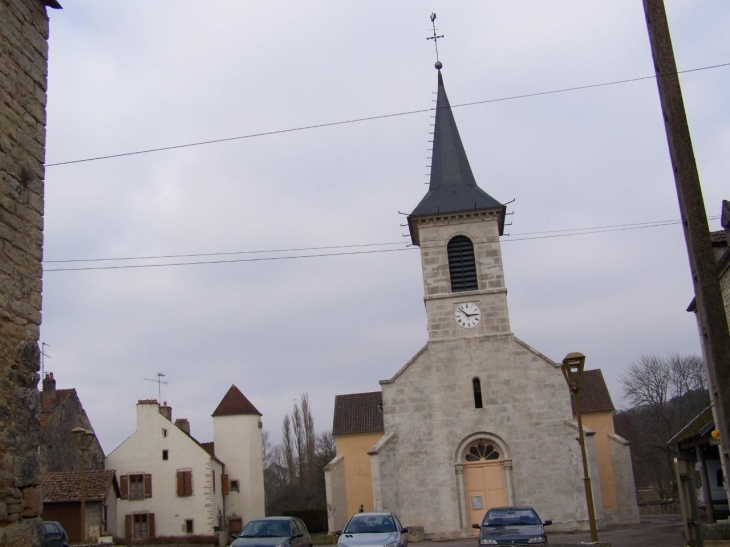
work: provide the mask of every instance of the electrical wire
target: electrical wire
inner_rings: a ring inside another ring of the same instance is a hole
[[[354,255],[416,250],[414,246],[397,249],[378,249],[374,250],[270,257],[223,260],[214,260],[187,262],[107,266],[89,266],[73,268],[60,268],[44,269],[44,272],[134,269],[200,265],[267,261]],[[680,220],[659,221],[594,227],[544,231],[540,232],[527,232],[510,236],[501,242],[512,242],[622,231],[661,227],[681,224]],[[361,244],[321,247],[309,247],[289,249],[229,252],[223,253],[209,253],[178,255],[143,256],[133,257],[59,260],[53,261],[45,261],[45,263],[55,263],[141,260],[152,259],[234,255],[241,254],[286,252],[293,251],[334,249],[359,247],[393,245],[401,245],[402,243]],[[710,216],[707,220],[715,220],[720,216]],[[518,237],[525,235],[534,235],[534,237]]]
[[[435,111],[436,107],[346,120],[257,133],[185,144],[154,148],[129,152],[45,164],[45,168],[125,157],[199,146],[294,132],[376,120]],[[668,76],[708,70],[730,66],[730,62],[658,75],[647,76],[586,85],[505,97],[451,105],[451,108],[455,108],[522,99],[609,86],[635,82]]]

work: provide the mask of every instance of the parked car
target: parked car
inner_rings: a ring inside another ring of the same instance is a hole
[[[473,524],[473,528],[480,529],[479,538],[479,546],[492,545],[512,545],[510,546],[547,544],[547,537],[544,526],[552,524],[552,520],[541,521],[534,508],[527,507],[504,507],[492,508],[488,510],[481,524]]]
[[[282,516],[278,517],[268,517],[250,521],[239,534],[234,535],[235,539],[231,545],[233,547],[312,547],[311,538],[304,523],[298,518]]]
[[[339,537],[337,547],[408,547],[408,528],[403,528],[395,514],[388,512],[371,512],[369,513],[357,513],[349,520],[344,530],[335,532]]]
[[[41,547],[68,547],[68,538],[66,533],[61,524],[55,521],[44,521],[42,524],[42,532]]]

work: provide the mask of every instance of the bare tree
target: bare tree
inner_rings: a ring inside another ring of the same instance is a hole
[[[287,413],[283,420],[282,428],[283,448],[283,452],[288,478],[289,485],[293,485],[295,481],[295,463],[294,446],[292,442],[291,421]]]
[[[637,481],[649,482],[650,477],[662,497],[670,497],[676,488],[672,464],[675,448],[666,444],[674,435],[709,404],[707,389],[705,366],[701,358],[695,355],[666,354],[666,356],[644,355],[629,366],[619,379],[625,400],[633,407],[623,415],[617,424],[621,423],[622,431],[632,443],[632,454]]]

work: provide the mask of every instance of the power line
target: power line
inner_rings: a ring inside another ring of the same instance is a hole
[[[329,257],[415,250],[415,246],[397,249],[378,249],[374,250],[270,257],[223,260],[213,260],[188,262],[107,266],[89,266],[74,268],[64,268],[44,269],[44,272],[102,270],[117,269],[134,269],[235,263]],[[544,231],[540,232],[528,232],[511,236],[501,242],[511,242],[572,236],[661,227],[680,224],[680,219],[639,223]],[[178,255],[145,256],[116,258],[80,259],[46,261],[46,263],[77,262],[92,262],[122,260],[176,258],[245,254],[256,253],[268,253],[292,251],[335,249],[372,246],[401,245],[402,243],[360,244],[323,247],[310,247],[290,249],[228,252],[229,253],[213,253]],[[713,220],[720,217],[711,215],[707,220]],[[514,237],[526,235],[534,235],[534,237]]]
[[[327,246],[292,248],[264,250],[205,253],[166,255],[142,256],[107,258],[75,259],[53,260],[44,260],[43,263],[63,263],[86,262],[113,261],[143,260],[148,259],[185,258],[213,256],[225,256],[247,254],[253,254],[272,253],[315,250],[322,250],[363,247],[394,245],[402,245],[402,242],[379,243],[357,244],[333,246]]]
[[[308,130],[389,118],[435,111],[436,107],[421,109],[353,119],[257,133],[185,144],[154,148],[137,151],[45,164],[45,167],[51,167],[88,162],[159,152],[233,141]],[[658,78],[656,75],[647,76],[586,85],[539,92],[451,105],[451,108],[455,108],[529,98],[567,92],[591,89]],[[665,76],[702,71],[730,66],[730,62],[674,72],[660,75]]]

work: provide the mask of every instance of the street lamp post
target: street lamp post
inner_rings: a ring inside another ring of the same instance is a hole
[[[588,467],[582,423],[581,411],[579,395],[580,389],[580,381],[584,371],[585,357],[582,353],[576,352],[571,352],[564,359],[561,368],[569,388],[573,396],[578,427],[578,440],[580,445],[581,451],[584,474],[584,483],[588,513],[591,537],[591,541],[595,543],[598,542],[597,529],[596,525],[592,491]]]
[[[92,431],[83,429],[79,426],[71,430],[72,439],[75,445],[81,454],[81,497],[80,501],[81,505],[81,542],[86,543],[86,530],[85,507],[86,496],[85,489],[85,452],[91,445],[94,435]]]

